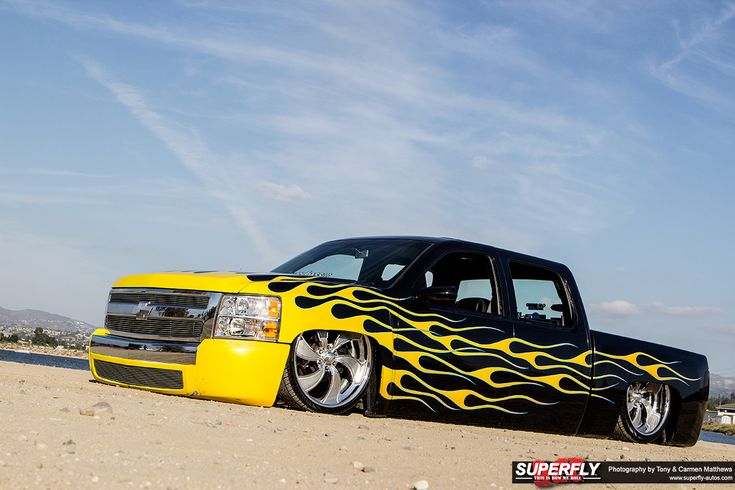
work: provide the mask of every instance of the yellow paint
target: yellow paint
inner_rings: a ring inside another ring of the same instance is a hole
[[[214,273],[196,274],[181,272],[165,272],[159,273],[132,275],[120,278],[112,287],[117,288],[151,288],[174,289],[236,293],[251,282],[242,274],[219,272]]]
[[[448,408],[452,409],[453,407],[445,402],[442,397],[448,398],[457,407],[463,410],[475,410],[485,408],[489,408],[510,413],[519,413],[507,409],[497,403],[512,400],[525,400],[538,405],[552,405],[555,403],[545,403],[534,399],[526,395],[507,395],[495,398],[484,396],[472,390],[465,389],[449,390],[438,390],[427,383],[415,374],[409,371],[403,370],[395,370],[393,373],[394,383],[403,391],[411,394],[429,396]],[[405,376],[413,379],[426,388],[429,392],[418,391],[407,388],[400,383]],[[474,396],[489,403],[478,405],[468,405],[465,400],[470,396]],[[387,389],[388,384],[384,385]]]
[[[196,365],[173,364],[125,359],[97,354],[90,351],[90,362],[93,375],[98,379],[108,383],[139,388],[162,393],[184,395],[263,406],[272,406],[275,400],[289,351],[289,345],[270,342],[217,339],[206,339],[200,344],[196,357]],[[123,384],[100,379],[94,367],[94,360],[101,360],[131,366],[178,370],[183,372],[184,388],[179,390],[163,389]],[[93,334],[103,336],[107,334],[107,330],[99,329]]]
[[[664,362],[646,353],[641,352],[637,352],[625,355],[613,355],[602,352],[597,352],[597,355],[613,359],[624,361],[638,369],[644,371],[654,378],[661,381],[698,381],[694,378],[687,378],[677,371],[670,367],[670,364],[675,364],[675,362]],[[654,364],[644,365],[639,362],[639,357],[644,357],[654,361]],[[658,373],[667,372],[674,376],[665,376]],[[614,362],[608,361],[612,364],[623,368]]]

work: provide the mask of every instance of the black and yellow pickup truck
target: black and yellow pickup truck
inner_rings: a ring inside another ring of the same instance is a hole
[[[361,410],[367,415],[416,418],[604,437],[616,436],[640,443],[653,442],[684,446],[697,442],[709,389],[708,363],[704,356],[687,351],[590,330],[575,280],[567,267],[554,262],[475,243],[445,238],[403,237],[341,239],[319,245],[265,274],[204,271],[169,272],[128,276],[117,281],[110,292],[104,328],[96,330],[90,339],[89,356],[91,372],[101,382],[165,393],[265,406],[281,403],[303,410],[333,413]]]

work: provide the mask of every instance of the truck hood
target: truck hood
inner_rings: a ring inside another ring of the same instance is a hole
[[[292,277],[301,277],[282,274],[268,273],[256,273],[209,271],[176,271],[133,275],[122,277],[113,284],[113,288],[151,288],[217,292],[228,293],[238,293],[244,291],[258,293],[269,293],[265,289],[271,281],[277,278]],[[328,282],[340,282],[349,283],[349,281],[341,281],[329,280]],[[316,278],[302,277],[305,281]]]

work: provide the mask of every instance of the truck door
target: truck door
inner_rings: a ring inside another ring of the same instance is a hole
[[[504,263],[507,277],[514,329],[514,340],[509,347],[520,368],[511,389],[517,414],[506,418],[505,423],[514,427],[547,431],[572,433],[576,431],[584,414],[590,390],[592,356],[586,319],[573,277],[566,267],[511,259]]]
[[[505,413],[509,392],[506,382],[509,364],[495,347],[495,343],[511,338],[513,330],[513,324],[503,317],[498,278],[493,258],[486,254],[474,251],[451,251],[442,255],[428,267],[416,286],[417,291],[425,288],[452,293],[416,301],[412,308],[418,315],[397,318],[394,341],[395,365],[399,373],[393,394],[398,395],[393,401],[398,402],[403,397],[418,408],[417,401],[427,407],[439,418],[448,417],[455,421],[481,422],[487,424],[499,424]],[[401,408],[404,414],[411,410],[409,405]]]

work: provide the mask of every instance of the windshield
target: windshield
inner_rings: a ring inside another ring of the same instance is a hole
[[[412,239],[350,239],[330,242],[317,246],[274,269],[272,272],[348,280],[369,285],[385,286],[389,283],[424,250],[429,246],[430,242]]]

